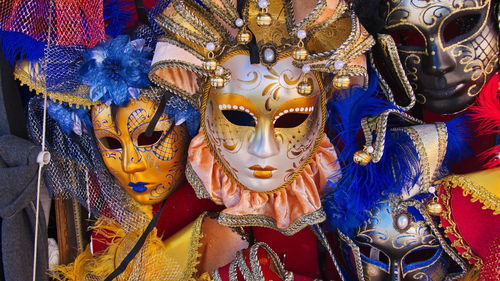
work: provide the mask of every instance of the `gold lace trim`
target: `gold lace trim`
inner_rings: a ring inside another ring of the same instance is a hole
[[[273,229],[285,235],[290,236],[295,234],[307,226],[317,224],[322,222],[326,220],[326,215],[322,208],[318,210],[304,215],[297,219],[286,228],[282,229],[276,227],[276,223],[275,219],[267,216],[250,214],[246,215],[234,215],[221,212],[218,219],[219,224],[230,227],[256,226],[260,227],[264,227]]]
[[[19,80],[21,85],[25,85],[32,91],[39,95],[48,94],[46,95],[56,102],[61,103],[65,102],[77,108],[82,107],[88,109],[93,105],[98,104],[98,102],[92,102],[87,98],[81,97],[76,94],[56,92],[47,91],[42,80],[43,79],[38,78],[37,81],[33,81],[29,74],[24,71],[19,67],[15,67],[13,74],[15,79]],[[82,93],[88,92],[88,86],[83,85],[78,88],[77,93],[84,94]]]
[[[462,188],[462,193],[464,196],[471,195],[472,197],[471,202],[476,202],[478,201],[483,204],[482,209],[485,210],[493,210],[493,214],[496,215],[500,214],[500,198],[491,193],[482,186],[472,181],[468,177],[461,175],[452,175],[438,181],[437,183],[448,189],[454,188],[458,186]]]
[[[444,228],[444,233],[451,235],[456,238],[451,244],[453,247],[462,249],[464,252],[458,251],[458,252],[462,257],[466,259],[470,262],[474,264],[474,268],[478,269],[478,268],[482,267],[483,260],[478,257],[474,255],[472,249],[465,243],[463,238],[459,232],[457,231],[457,227],[451,216],[451,208],[450,204],[451,196],[451,190],[453,189],[446,185],[446,183],[442,183],[443,185],[443,192],[441,192],[439,196],[444,206],[442,215],[441,216],[447,221],[449,225]],[[453,187],[456,185],[452,185]]]
[[[203,221],[207,214],[207,212],[204,212],[198,217],[194,223],[189,252],[189,260],[185,269],[182,280],[198,280],[194,277],[198,271],[197,265],[199,265],[200,261],[201,254],[199,253],[199,249],[202,245],[201,239],[203,238],[203,234],[201,230],[202,225]]]

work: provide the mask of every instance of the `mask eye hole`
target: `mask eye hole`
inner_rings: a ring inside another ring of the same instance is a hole
[[[466,38],[476,32],[479,26],[480,21],[481,17],[481,14],[469,14],[465,15],[461,15],[445,23],[442,34],[443,34],[443,39],[446,45],[450,45],[455,43]]]
[[[137,140],[137,145],[140,146],[150,146],[158,142],[160,139],[163,133],[163,131],[156,131],[156,130],[152,132],[151,136],[147,136],[146,132],[141,133],[138,137]]]
[[[398,48],[400,47],[404,48],[415,49],[421,50],[425,48],[425,40],[420,33],[412,28],[400,28],[389,31],[389,35],[390,34],[394,40]]]
[[[374,247],[368,245],[360,244],[358,246],[360,250],[362,256],[376,261],[388,266],[390,263],[389,257],[382,251]]]
[[[121,149],[122,147],[122,145],[119,139],[112,137],[106,136],[108,137],[103,137],[99,138],[99,142],[105,147],[108,149],[112,150]]]
[[[256,123],[254,117],[248,113],[246,112],[235,110],[222,110],[223,115],[224,115],[227,120],[235,125],[240,126],[246,126],[255,127]]]
[[[439,255],[441,251],[442,250],[438,247],[425,247],[423,248],[419,248],[414,250],[406,255],[403,260],[403,264],[405,265],[409,265],[423,263],[428,263],[434,261]]]
[[[296,127],[300,125],[308,118],[309,114],[305,113],[287,113],[277,118],[274,124],[275,129],[276,128],[291,128]]]

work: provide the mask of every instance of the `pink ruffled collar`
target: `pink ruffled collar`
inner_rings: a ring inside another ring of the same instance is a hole
[[[188,167],[186,172],[188,179],[195,190],[199,198],[209,198],[217,204],[226,206],[219,217],[219,223],[228,226],[260,226],[273,228],[287,235],[292,235],[299,231],[306,226],[324,221],[325,215],[321,207],[320,197],[328,180],[337,180],[339,168],[335,151],[325,134],[321,140],[315,155],[291,184],[271,193],[260,193],[241,187],[229,177],[225,173],[211,152],[205,140],[204,133],[201,131],[191,142],[188,155]]]

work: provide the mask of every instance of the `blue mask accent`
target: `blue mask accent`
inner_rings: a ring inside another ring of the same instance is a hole
[[[133,183],[135,182],[131,182],[127,185],[131,187],[132,187],[133,191],[139,193],[145,192],[147,189],[147,187],[145,185],[149,183],[145,182],[141,182]]]

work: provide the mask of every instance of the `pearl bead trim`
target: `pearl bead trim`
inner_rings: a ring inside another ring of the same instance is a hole
[[[239,105],[221,104],[219,106],[220,111],[221,110],[234,110],[241,111],[247,113],[252,116],[253,120],[254,118],[256,125],[257,123],[257,119],[252,111],[251,111],[245,107],[240,105],[238,106]]]
[[[310,106],[312,107],[300,107],[287,109],[275,115],[273,122],[273,124],[282,116],[288,113],[309,113],[313,112],[314,108],[314,106]]]

